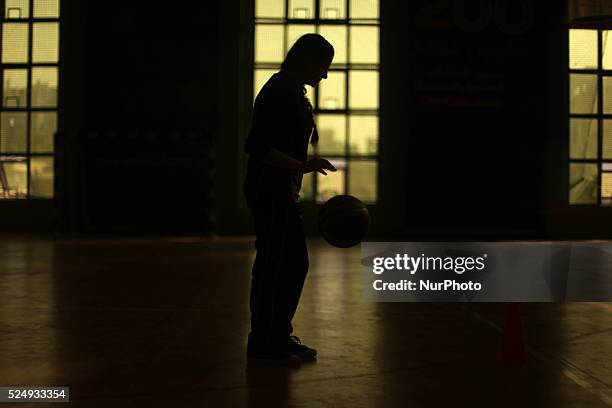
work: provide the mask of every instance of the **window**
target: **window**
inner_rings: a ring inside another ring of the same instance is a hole
[[[5,0],[0,23],[1,38],[0,47],[0,77],[3,85],[0,91],[2,104],[0,111],[0,199],[53,198],[53,144],[53,139],[57,126],[59,42],[59,0]]]
[[[317,89],[307,88],[307,95],[314,107],[315,118],[320,138],[317,147],[309,146],[309,156],[325,156],[336,166],[338,172],[328,172],[327,177],[317,173],[304,174],[301,196],[301,200],[321,203],[338,194],[351,194],[366,203],[375,203],[377,199],[378,150],[379,132],[379,45],[380,25],[378,0],[255,0],[254,92],[255,96],[272,74],[278,71],[288,50],[301,35],[311,32],[319,33],[334,46],[335,55],[326,80],[321,81]]]
[[[569,46],[570,50],[569,63],[570,74],[569,83],[569,114],[569,134],[570,138],[569,159],[569,204],[612,206],[612,31],[599,29],[569,29]]]

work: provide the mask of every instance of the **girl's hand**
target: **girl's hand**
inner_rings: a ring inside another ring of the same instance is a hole
[[[314,158],[306,161],[304,164],[302,169],[303,173],[308,173],[314,171],[316,171],[324,175],[328,174],[324,170],[334,171],[338,170],[327,160],[323,158]]]

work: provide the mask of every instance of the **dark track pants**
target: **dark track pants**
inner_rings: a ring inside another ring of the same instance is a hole
[[[253,267],[250,298],[251,320],[251,332],[249,336],[249,347],[260,349],[278,349],[286,346],[288,336],[293,332],[291,321],[296,311],[309,265],[307,248],[305,240],[301,215],[301,205],[297,203],[283,203],[276,201],[263,201],[251,207],[255,223],[256,243],[256,256]]]

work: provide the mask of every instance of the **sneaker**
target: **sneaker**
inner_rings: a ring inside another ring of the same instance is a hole
[[[302,344],[300,340],[297,336],[289,336],[288,341],[289,351],[294,354],[298,356],[302,359],[315,359],[318,352],[314,349]]]
[[[261,351],[247,350],[247,360],[249,364],[266,365],[271,365],[290,366],[299,365],[301,360],[298,356],[294,354],[287,351],[272,351]]]

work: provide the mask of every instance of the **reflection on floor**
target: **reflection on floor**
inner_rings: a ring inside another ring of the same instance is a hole
[[[311,269],[295,322],[296,334],[319,351],[319,361],[294,368],[245,366],[245,337],[249,328],[248,296],[250,268],[254,255],[253,238],[120,238],[82,239],[0,236],[0,386],[71,386],[71,407],[145,406],[150,407],[328,407],[375,407],[464,405],[565,407],[612,405],[612,306],[604,303],[548,304],[521,305],[530,359],[525,367],[508,367],[499,359],[504,304],[438,304],[366,303],[361,300],[359,276],[359,247],[344,250],[333,248],[318,240],[309,240]]]

